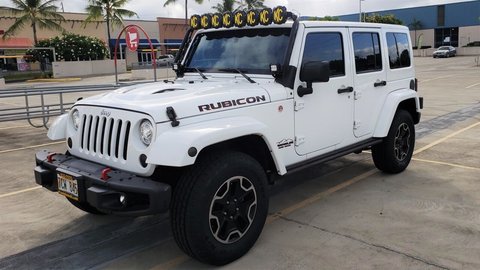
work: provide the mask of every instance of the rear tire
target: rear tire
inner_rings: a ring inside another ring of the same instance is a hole
[[[96,215],[105,215],[107,214],[100,211],[96,208],[88,204],[88,203],[76,201],[72,199],[68,198],[67,199],[68,201],[77,208],[85,212]]]
[[[393,174],[399,173],[405,170],[408,166],[412,157],[415,144],[415,129],[412,117],[407,111],[399,110],[395,116],[389,131],[388,136],[384,138],[383,142],[372,147],[372,156],[376,167],[383,172]]]
[[[214,152],[206,154],[180,178],[179,182],[173,194],[173,199],[171,207],[171,220],[174,237],[179,247],[188,255],[202,262],[214,265],[225,265],[239,258],[249,251],[258,238],[263,228],[268,213],[267,178],[263,169],[257,161],[248,155],[237,152]]]

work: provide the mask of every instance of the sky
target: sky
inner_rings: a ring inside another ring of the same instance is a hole
[[[285,6],[290,10],[301,16],[335,16],[356,13],[359,11],[359,0],[265,0],[266,5],[272,7],[280,5]],[[158,17],[169,17],[184,18],[184,0],[177,0],[177,3],[166,7],[162,7],[165,0],[131,0],[126,6],[126,8],[136,12],[142,20],[154,20]],[[395,9],[420,6],[446,4],[447,3],[465,2],[467,0],[362,0],[362,11],[369,12],[382,10]],[[189,15],[194,14],[201,14],[211,12],[211,7],[222,1],[219,0],[205,0],[202,5],[196,4],[194,0],[189,0]],[[87,0],[59,0],[58,3],[63,2],[65,12],[84,12]],[[10,6],[11,0],[0,0],[0,6]]]

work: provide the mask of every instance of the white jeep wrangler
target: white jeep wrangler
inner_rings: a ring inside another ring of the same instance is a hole
[[[287,17],[294,17],[283,8],[255,11],[195,16],[177,57],[177,80],[124,87],[108,93],[78,101],[69,113],[58,118],[49,130],[48,137],[54,140],[65,139],[68,150],[66,154],[41,151],[36,156],[35,178],[37,183],[52,191],[58,191],[77,207],[87,212],[97,214],[146,215],[170,211],[174,236],[181,249],[194,258],[210,264],[221,265],[237,260],[252,247],[262,231],[268,212],[267,186],[277,178],[293,171],[366,149],[371,149],[374,162],[377,168],[387,173],[400,173],[409,165],[415,144],[415,124],[419,123],[423,99],[418,96],[408,28],[402,26],[344,22],[286,21]]]

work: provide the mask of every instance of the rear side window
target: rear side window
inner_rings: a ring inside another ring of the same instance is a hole
[[[331,77],[341,76],[345,76],[345,69],[344,56],[342,36],[341,33],[335,33],[333,32],[329,33],[323,32],[325,33],[311,33],[307,35],[306,40],[302,64],[309,62],[316,61],[325,61],[329,62],[330,67]]]
[[[355,57],[356,71],[358,73],[362,73],[378,71],[382,70],[382,60],[379,33],[362,32],[358,32],[353,34],[353,41]]]
[[[390,68],[395,69],[409,67],[411,66],[410,50],[408,38],[407,34],[403,33],[387,33],[387,41],[389,56]]]

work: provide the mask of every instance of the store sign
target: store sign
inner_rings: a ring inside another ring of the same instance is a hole
[[[138,30],[134,27],[129,27],[126,31],[126,44],[129,50],[133,52],[136,52],[139,46],[139,35]]]

